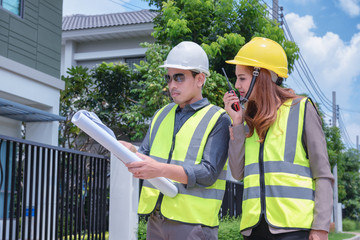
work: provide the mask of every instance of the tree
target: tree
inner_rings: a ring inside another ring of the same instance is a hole
[[[102,147],[97,145],[95,147],[96,142],[81,131],[75,125],[71,123],[71,119],[76,112],[83,109],[95,113],[105,125],[110,127],[114,132],[117,138],[123,138],[128,135],[128,127],[121,118],[121,113],[127,111],[132,102],[138,104],[139,97],[132,94],[130,89],[134,89],[133,84],[137,82],[138,77],[138,72],[131,71],[127,64],[103,63],[90,70],[81,66],[73,67],[67,71],[67,76],[61,76],[65,83],[65,88],[60,95],[60,113],[67,117],[66,121],[60,123],[60,135],[59,142],[61,146],[84,151],[90,151],[100,154],[104,154],[108,152]]]
[[[68,77],[62,76],[62,79],[65,83],[65,89],[60,92],[60,115],[66,116],[66,120],[59,123],[59,145],[65,148],[67,147],[73,149],[81,150],[83,144],[80,140],[80,129],[71,123],[71,118],[78,110],[83,109],[88,109],[88,105],[87,99],[90,94],[93,81],[90,76],[87,68],[81,66],[77,66],[71,68],[67,70]]]
[[[358,150],[354,149],[349,149],[343,153],[343,157],[341,167],[342,165],[342,171],[338,174],[339,176],[338,184],[340,188],[344,190],[345,194],[339,195],[339,201],[345,206],[344,211],[344,218],[352,219],[356,221],[360,221],[360,172],[359,174],[360,168],[360,154]]]
[[[174,1],[170,0],[165,2],[158,0],[148,0],[150,5],[154,5],[159,7],[159,14],[154,20],[155,25],[153,35],[158,43],[169,45],[172,47],[182,41],[190,40],[207,47],[211,65],[216,72],[221,73],[221,68],[225,68],[226,71],[230,72],[230,77],[233,77],[233,68],[224,62],[225,60],[232,59],[243,44],[249,41],[256,36],[268,37],[282,45],[288,57],[289,67],[291,73],[294,62],[298,57],[299,50],[296,44],[286,39],[282,30],[277,22],[264,17],[268,15],[266,5],[262,5],[256,0],[244,0],[240,1],[230,0],[188,0]]]

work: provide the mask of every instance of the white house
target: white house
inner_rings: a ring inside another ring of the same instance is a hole
[[[90,68],[99,63],[106,62],[125,62],[130,64],[139,62],[144,59],[146,49],[141,47],[139,43],[146,42],[152,43],[155,41],[151,34],[153,30],[153,18],[158,14],[150,10],[140,10],[142,11],[127,12],[98,15],[75,15],[63,17],[62,34],[61,74],[66,75],[66,70],[72,66],[81,65]]]

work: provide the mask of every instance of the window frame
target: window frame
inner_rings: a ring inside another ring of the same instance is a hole
[[[19,4],[19,14],[16,14],[9,10],[3,7],[3,4],[4,0],[0,0],[0,9],[5,11],[13,15],[18,17],[23,18],[24,12],[24,1],[26,0],[18,0],[20,1]]]

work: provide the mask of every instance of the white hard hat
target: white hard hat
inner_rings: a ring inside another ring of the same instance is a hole
[[[207,55],[200,45],[190,41],[183,41],[174,47],[169,53],[165,62],[159,67],[170,68],[175,68],[187,70],[191,70],[197,72],[202,72],[208,77],[210,76],[209,67],[209,61]]]

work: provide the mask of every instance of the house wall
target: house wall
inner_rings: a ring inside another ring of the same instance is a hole
[[[37,70],[58,78],[60,73],[61,36],[62,18],[62,1],[56,0],[37,0],[27,1],[25,0],[23,18],[15,15],[3,9],[0,9],[0,55]]]
[[[0,97],[12,101],[29,106],[55,114],[59,114],[59,106],[60,90],[64,89],[64,82],[59,79],[60,75],[61,49],[62,5],[62,0],[24,0],[24,7],[23,16],[20,17],[0,8]],[[26,125],[26,134],[24,138],[46,144],[58,145],[58,122],[28,122]],[[21,137],[21,122],[8,118],[0,117],[0,134],[16,137]]]

